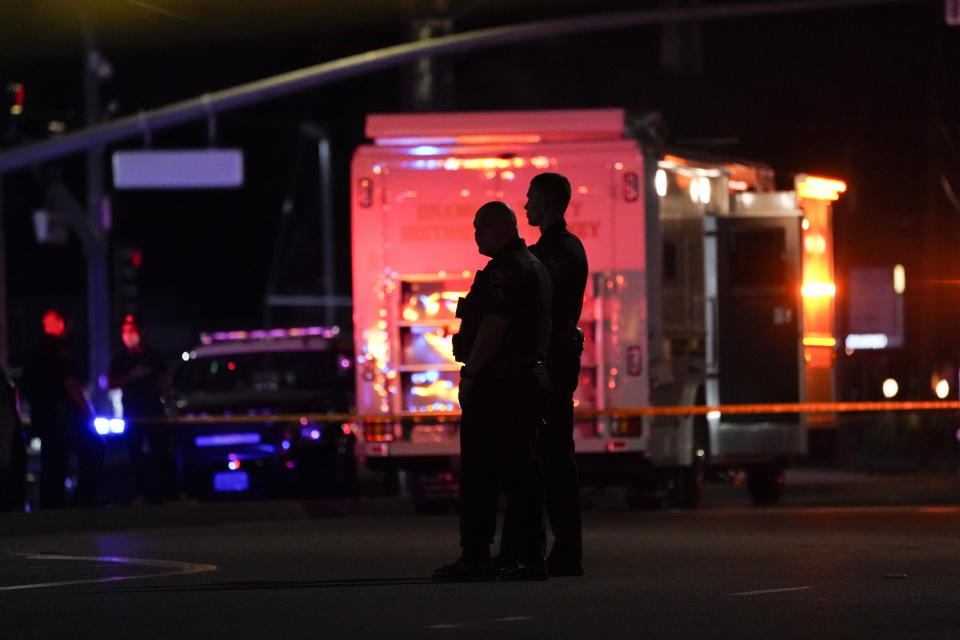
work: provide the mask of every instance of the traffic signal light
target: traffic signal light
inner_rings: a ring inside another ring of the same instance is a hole
[[[118,318],[137,313],[139,274],[143,259],[141,248],[128,246],[116,247],[114,259],[114,295],[116,314]]]
[[[24,110],[25,94],[24,85],[20,83],[10,82],[5,85],[4,94],[3,112],[0,115],[0,121],[4,122],[3,133],[3,138],[5,142],[12,142],[16,141],[19,135],[19,124]]]

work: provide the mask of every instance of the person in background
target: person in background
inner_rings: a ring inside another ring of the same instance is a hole
[[[143,326],[134,315],[126,315],[121,328],[122,347],[111,360],[108,377],[108,388],[121,390],[127,440],[137,496],[135,500],[159,505],[165,497],[172,497],[176,492],[176,476],[169,429],[166,425],[145,423],[140,421],[165,417],[171,393],[170,377],[162,354],[146,343]]]
[[[55,310],[48,310],[42,318],[43,333],[36,348],[28,359],[24,374],[24,392],[30,403],[31,429],[41,440],[41,468],[40,493],[42,506],[49,508],[63,507],[66,503],[65,489],[71,452],[76,452],[78,461],[77,485],[74,492],[75,503],[82,505],[96,504],[104,458],[104,444],[93,428],[91,408],[85,396],[73,353],[66,339],[66,323],[63,316]]]
[[[18,411],[17,391],[4,368],[0,364],[0,510],[23,510],[25,504],[26,454],[23,428]]]

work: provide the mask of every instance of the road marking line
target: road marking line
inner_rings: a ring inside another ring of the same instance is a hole
[[[511,617],[506,617],[484,620],[456,623],[452,623],[428,625],[426,629],[448,629],[461,628],[471,626],[475,626],[488,623],[525,621],[534,619],[533,617],[527,616],[509,616]]]
[[[806,586],[798,586],[796,587],[780,588],[731,593],[732,596],[748,596],[775,593],[809,590],[812,587]]]
[[[177,561],[110,556],[78,556],[54,554],[10,553],[32,560],[55,560],[94,561],[100,563],[105,563],[167,569],[171,570],[156,573],[132,575],[118,575],[95,578],[45,582],[32,584],[4,586],[0,587],[0,591],[12,591],[86,584],[98,584],[138,579],[142,579],[194,574],[214,571],[219,568],[215,565]]]

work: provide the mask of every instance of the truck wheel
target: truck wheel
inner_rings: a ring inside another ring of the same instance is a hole
[[[439,515],[448,513],[454,509],[458,503],[459,489],[459,479],[454,473],[447,471],[441,472],[413,472],[409,474],[409,492],[416,513],[420,515]]]
[[[702,501],[704,482],[704,466],[695,462],[692,466],[679,469],[679,481],[675,491],[675,504],[680,507],[692,509],[698,507]]]
[[[666,483],[662,480],[664,471],[654,470],[645,464],[642,468],[631,470],[626,479],[625,500],[629,507],[638,509],[643,508],[661,508],[669,506],[669,494],[664,486]]]
[[[785,468],[780,464],[776,463],[748,468],[747,473],[747,486],[755,505],[773,505],[779,502],[783,494],[785,483]]]

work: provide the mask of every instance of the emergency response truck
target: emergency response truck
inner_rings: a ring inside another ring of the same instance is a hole
[[[457,394],[459,366],[451,354],[451,337],[457,331],[456,304],[486,260],[473,243],[473,214],[485,201],[504,200],[517,212],[521,235],[532,245],[540,232],[526,224],[523,207],[530,178],[547,170],[568,176],[574,193],[565,220],[586,248],[590,271],[580,325],[586,338],[577,393],[575,437],[579,463],[586,478],[626,480],[631,501],[654,500],[693,505],[699,501],[704,468],[744,468],[754,500],[767,504],[781,497],[785,464],[806,449],[806,419],[797,414],[618,415],[618,411],[659,406],[794,402],[806,399],[831,400],[834,350],[831,203],[844,188],[843,182],[798,176],[792,190],[776,191],[773,171],[766,165],[647,152],[630,134],[621,109],[600,110],[371,115],[366,122],[371,144],[356,149],[352,164],[352,251],[357,410],[394,418],[362,424],[358,453],[370,468],[402,471],[418,501],[455,496],[458,447]]]

